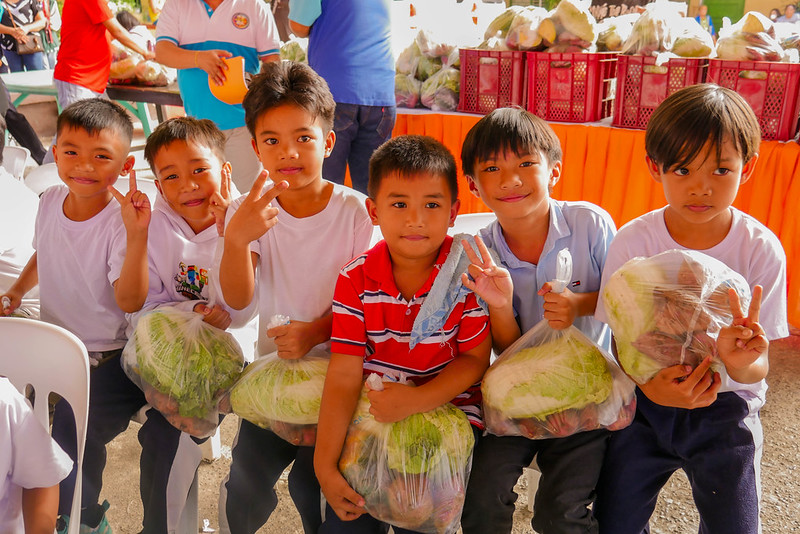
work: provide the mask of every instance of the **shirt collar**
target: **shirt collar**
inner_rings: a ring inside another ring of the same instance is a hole
[[[381,291],[398,299],[402,299],[401,293],[397,288],[393,275],[391,259],[387,243],[383,239],[368,251],[364,264],[364,275],[379,283]],[[435,263],[435,267],[422,287],[415,293],[414,297],[428,292],[446,259],[450,251],[454,239],[448,235],[442,243]]]
[[[539,264],[546,255],[555,250],[556,243],[561,239],[571,235],[571,230],[563,213],[562,207],[560,202],[550,198],[549,203],[549,208],[550,220],[547,238],[541,254]],[[498,220],[492,223],[491,231],[496,250],[502,261],[508,268],[523,268],[530,265],[530,263],[518,259],[510,249],[502,232],[502,228]]]

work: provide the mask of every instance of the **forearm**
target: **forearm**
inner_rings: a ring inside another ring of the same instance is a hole
[[[38,283],[37,253],[35,251],[23,269],[15,283],[9,289],[9,293],[16,293],[21,298],[37,285]]]
[[[22,496],[22,510],[25,534],[52,534],[55,530],[58,507],[59,495],[59,485],[55,485],[47,488],[41,488],[23,489]]]
[[[181,48],[169,41],[157,41],[155,49],[156,61],[166,66],[178,69],[199,68],[197,61],[197,55],[198,51],[189,50]]]
[[[147,231],[142,235],[128,236],[125,258],[120,273],[120,277],[114,284],[115,299],[120,309],[127,313],[133,313],[141,309],[147,297],[149,280],[147,246]],[[118,283],[122,279],[125,283]]]
[[[37,17],[34,21],[29,24],[22,27],[26,33],[30,33],[37,32],[45,28],[46,24],[46,20],[42,17]]]
[[[298,23],[292,20],[289,20],[289,25],[291,30],[297,37],[304,38],[309,36],[310,32],[310,26],[306,26]]]
[[[414,408],[414,413],[423,413],[436,408],[450,401],[476,383],[480,381],[489,365],[489,359],[491,343],[490,335],[476,348],[468,352],[460,354],[445,367],[436,377],[415,389]]]
[[[255,282],[254,255],[247,244],[237,244],[226,238],[220,265],[219,282],[225,302],[234,309],[241,310],[247,307],[253,299]]]
[[[143,56],[147,55],[148,51],[142,48],[133,40],[128,32],[124,28],[115,26],[108,29],[113,38],[117,39],[123,45],[133,51]]]
[[[594,315],[597,303],[599,292],[591,292],[587,293],[574,293],[576,317],[585,316],[590,316]]]
[[[363,363],[361,359],[350,355],[332,354],[331,359],[325,381],[321,403],[314,457],[314,465],[317,475],[338,471],[338,464],[345,438],[361,393],[363,370]]]
[[[512,306],[505,308],[489,308],[491,331],[494,351],[499,355],[521,336],[520,328],[514,315]]]
[[[317,320],[311,322],[312,330],[309,341],[315,346],[325,342],[331,339],[332,327],[332,320],[333,316],[331,311]]]
[[[759,382],[767,376],[769,369],[768,351],[765,351],[757,360],[746,366],[737,369],[726,366],[727,373],[730,378],[735,381],[742,384],[750,384]]]

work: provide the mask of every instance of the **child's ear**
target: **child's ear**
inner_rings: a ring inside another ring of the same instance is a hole
[[[157,177],[154,179],[154,183],[159,193],[159,194],[163,195],[162,187],[161,186],[160,181]]]
[[[57,146],[58,145],[54,144],[51,149],[52,153],[53,153],[54,161],[57,164],[58,155],[57,150]]]
[[[378,221],[376,205],[375,203],[371,198],[367,197],[365,201],[365,205],[369,216],[373,225],[376,226],[378,225]]]
[[[468,185],[470,191],[475,197],[480,199],[481,198],[480,193],[473,177],[468,175],[465,175]]]
[[[335,133],[332,129],[327,135],[325,141],[325,147],[324,156],[325,158],[329,157],[332,152],[333,148],[335,144],[335,140],[336,138]]]
[[[135,163],[135,158],[133,155],[129,155],[126,159],[121,170],[120,175],[124,176],[128,175],[133,168]]]
[[[555,161],[550,169],[549,188],[551,189],[557,184],[560,179],[562,171],[562,161]]]
[[[662,182],[661,173],[661,169],[659,165],[648,156],[646,156],[646,165],[649,172],[651,176],[656,182],[660,183]]]
[[[752,175],[755,169],[756,164],[759,155],[756,153],[749,161],[745,162],[743,166],[740,181],[740,185],[748,181]]]
[[[456,198],[456,201],[452,203],[450,210],[449,227],[453,227],[460,208],[460,200]]]
[[[258,157],[260,157],[260,153],[258,147],[258,145],[255,138],[251,138],[251,145],[253,149],[257,156]]]

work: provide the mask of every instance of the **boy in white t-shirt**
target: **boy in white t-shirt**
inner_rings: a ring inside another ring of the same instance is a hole
[[[299,359],[316,345],[328,346],[331,334],[333,292],[340,267],[368,248],[373,228],[361,193],[322,179],[322,164],[333,148],[335,136],[332,132],[335,103],[325,81],[306,65],[289,62],[265,64],[261,74],[253,79],[243,103],[254,148],[266,171],[261,174],[247,197],[229,210],[219,279],[226,300],[233,308],[246,308],[256,298],[259,318],[258,355],[264,355],[277,351],[280,358]],[[220,491],[220,527],[223,532],[253,533],[265,523],[278,503],[274,485],[285,468],[294,460],[289,479],[290,494],[299,511],[306,534],[316,533],[321,523],[320,490],[313,468],[313,447],[295,446],[269,431],[242,419],[233,448],[231,470]],[[292,322],[268,330],[265,326],[274,314],[288,315]],[[276,184],[264,194],[263,190],[268,177]]]
[[[54,532],[58,503],[58,483],[68,475],[72,467],[72,461],[51,437],[37,419],[27,401],[6,378],[0,378],[0,477],[0,532],[11,534],[26,532]]]
[[[125,375],[120,364],[121,351],[126,342],[126,321],[124,311],[134,311],[142,305],[147,288],[146,247],[150,208],[148,198],[136,189],[133,171],[134,158],[128,154],[133,131],[131,120],[121,106],[106,99],[95,98],[79,101],[65,108],[57,120],[58,141],[53,151],[62,185],[50,187],[41,196],[34,237],[35,252],[12,287],[5,294],[11,305],[3,311],[7,316],[20,305],[22,297],[39,282],[41,303],[41,319],[61,326],[72,332],[87,346],[91,362],[89,412],[83,470],[83,485],[81,522],[89,532],[102,531],[108,528],[105,512],[108,503],[98,504],[106,455],[105,445],[125,429],[131,416],[146,402],[142,393]],[[52,436],[74,461],[77,454],[74,420],[68,403],[60,402],[55,407]],[[75,481],[75,469],[61,484],[59,531],[66,531]],[[124,197],[112,187],[120,175],[130,175],[130,190]]]
[[[607,252],[600,294],[611,276],[631,257],[650,257],[670,249],[697,250],[719,260],[744,277],[753,293],[749,310],[741,310],[732,297],[733,324],[721,330],[716,343],[717,356],[724,365],[718,373],[710,369],[712,358],[709,354],[695,369],[679,364],[661,370],[649,382],[638,384],[636,417],[630,426],[612,434],[598,485],[594,511],[602,534],[639,534],[646,530],[661,488],[677,468],[686,471],[699,514],[701,533],[759,534],[760,462],[764,439],[758,412],[765,402],[769,341],[788,336],[786,297],[786,258],[779,239],[759,221],[731,206],[741,185],[751,177],[758,155],[760,128],[752,109],[739,94],[712,84],[700,84],[675,92],[656,109],[648,123],[645,141],[648,168],[653,178],[662,185],[668,205],[633,220],[620,229]],[[595,317],[605,322],[607,314],[601,299]]]

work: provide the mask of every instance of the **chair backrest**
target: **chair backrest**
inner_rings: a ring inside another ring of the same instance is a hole
[[[50,186],[62,183],[58,175],[57,167],[55,163],[47,163],[31,169],[24,180],[26,186],[39,196]]]
[[[483,228],[487,226],[492,222],[496,220],[496,215],[490,211],[485,213],[476,213],[462,214],[457,216],[453,227],[448,230],[449,235],[454,235],[460,233],[466,233],[471,235],[475,235]]]
[[[0,317],[0,375],[6,376],[24,395],[27,386],[32,386],[35,395],[34,412],[38,420],[49,430],[48,396],[52,393],[56,393],[69,403],[74,413],[77,433],[77,476],[70,518],[80,518],[82,465],[88,414],[89,390],[89,367],[87,350],[78,338],[63,328],[44,322],[21,318]],[[70,523],[69,534],[79,534],[80,522],[73,519]]]
[[[22,180],[27,161],[30,154],[30,152],[27,148],[19,146],[5,146],[3,149],[3,157],[2,166],[13,176],[18,180]]]

